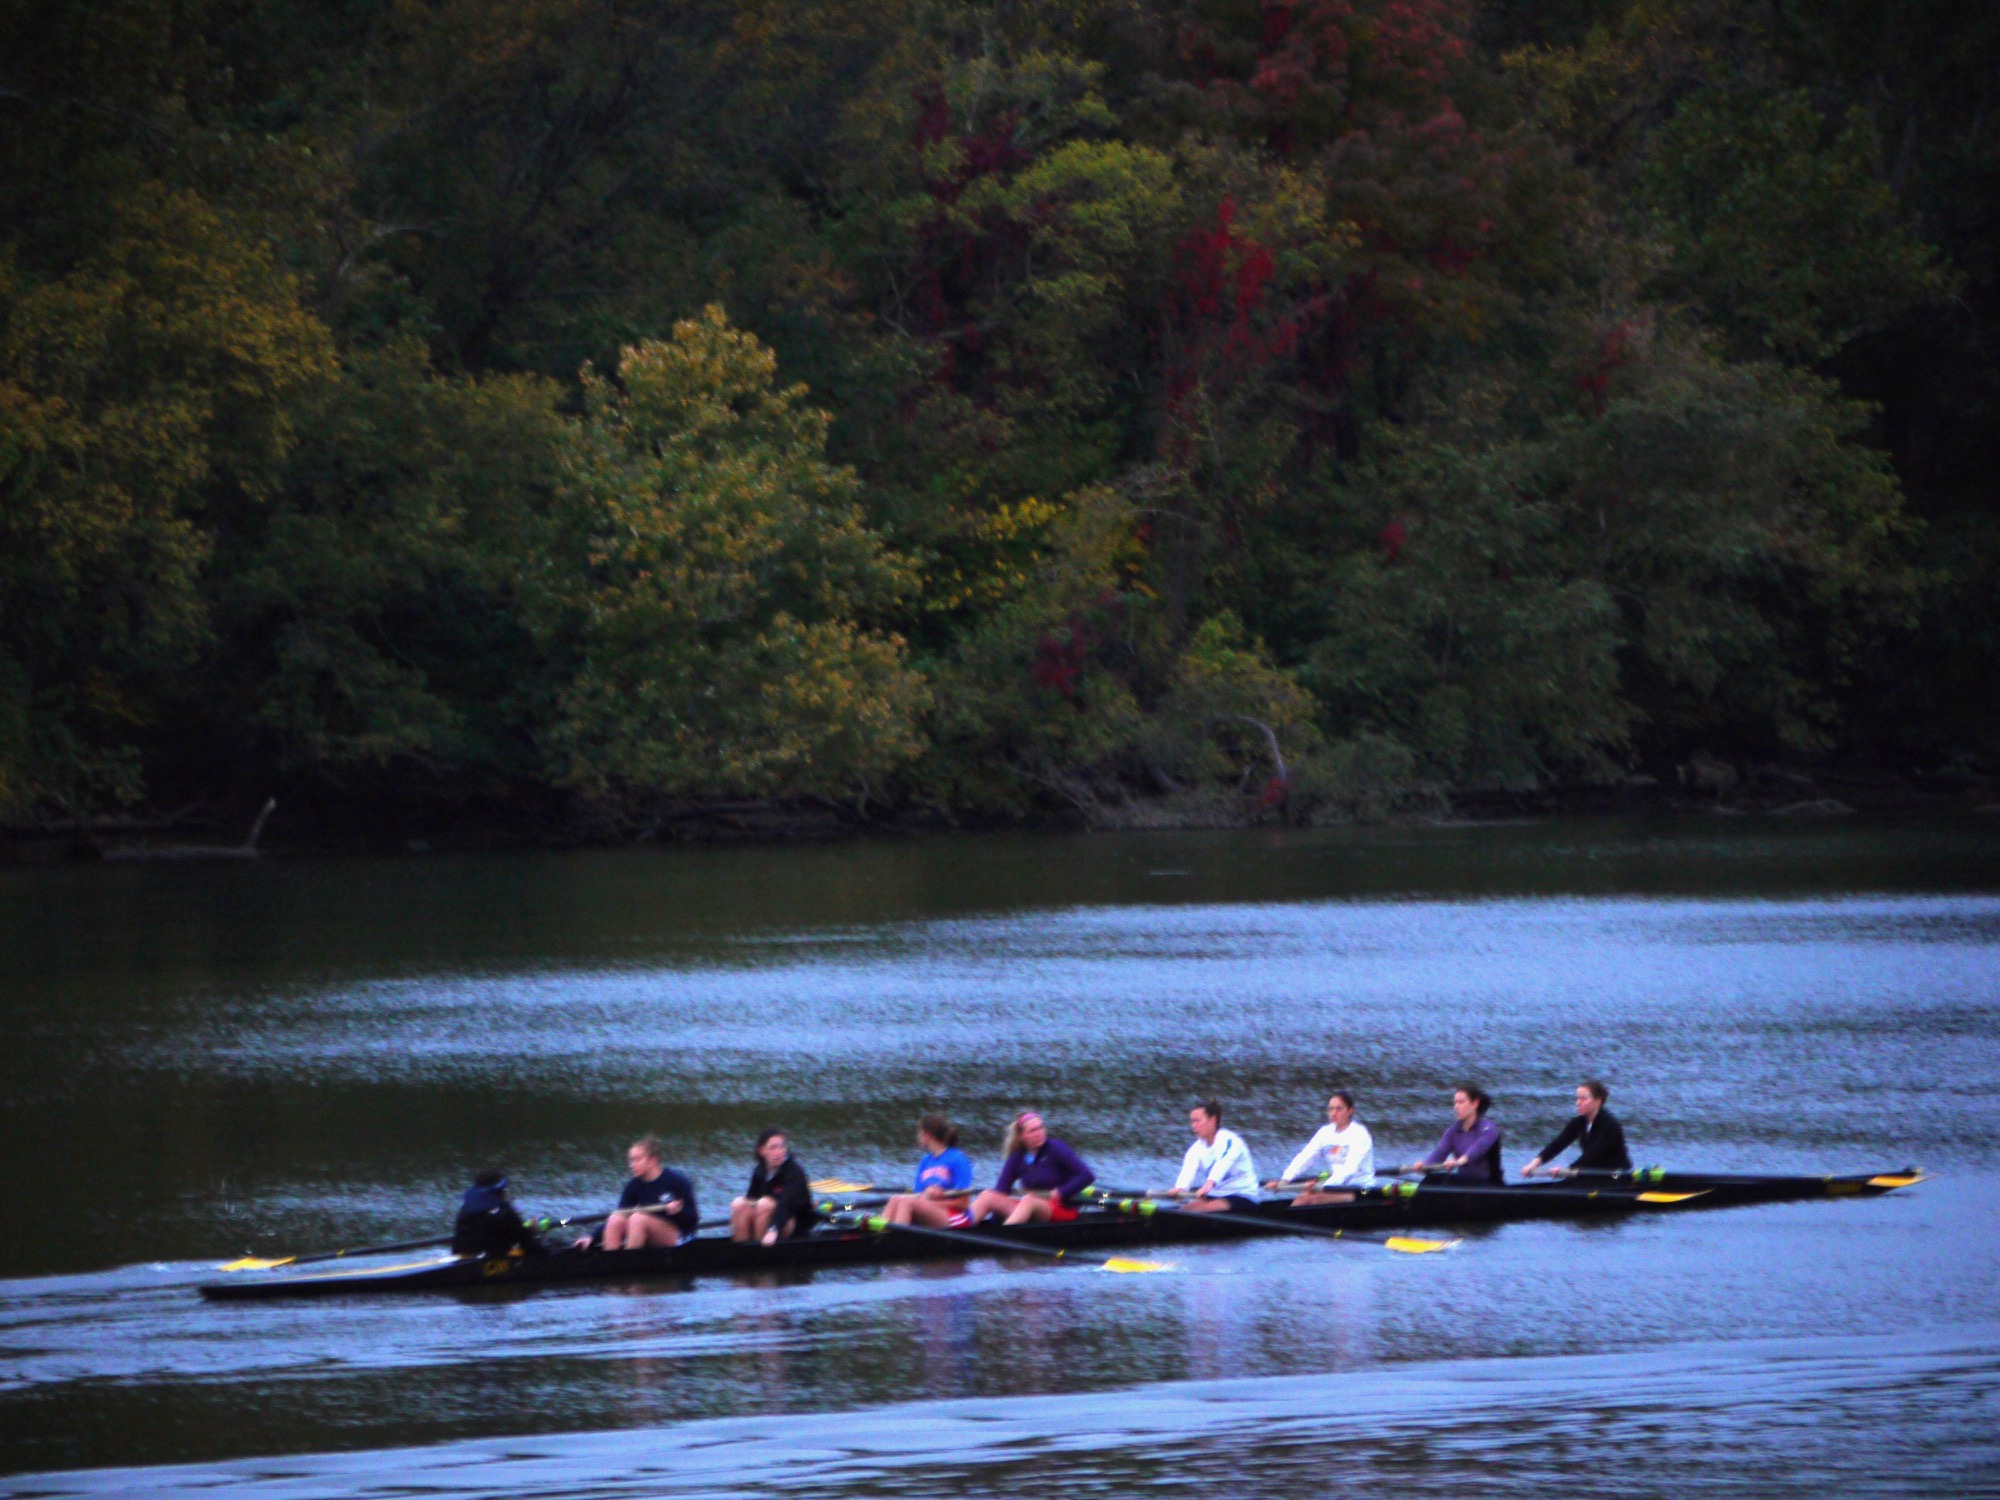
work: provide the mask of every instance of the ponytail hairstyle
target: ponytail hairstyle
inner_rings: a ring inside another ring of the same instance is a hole
[[[1491,1096],[1478,1085],[1468,1081],[1457,1086],[1457,1091],[1464,1093],[1475,1102],[1477,1116],[1483,1118],[1490,1108],[1492,1101]]]
[[[1044,1118],[1037,1110],[1029,1109],[1020,1112],[1010,1120],[1002,1145],[1003,1160],[1012,1155],[1018,1150],[1023,1150],[1022,1125],[1027,1118]]]
[[[957,1145],[959,1134],[957,1127],[946,1117],[938,1113],[925,1113],[918,1121],[918,1130],[936,1141],[946,1150]]]

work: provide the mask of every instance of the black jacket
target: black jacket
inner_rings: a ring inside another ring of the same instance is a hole
[[[506,1255],[517,1246],[532,1254],[541,1251],[540,1243],[506,1196],[504,1187],[474,1186],[465,1193],[455,1225],[451,1248],[455,1255]]]
[[[1587,1122],[1581,1114],[1573,1116],[1555,1138],[1540,1154],[1540,1160],[1546,1163],[1572,1144],[1581,1143],[1581,1153],[1573,1167],[1590,1170],[1630,1170],[1632,1165],[1621,1124],[1607,1109],[1600,1108],[1594,1120]]]
[[[818,1217],[807,1177],[796,1159],[788,1157],[776,1174],[769,1174],[760,1159],[753,1172],[746,1194],[749,1199],[774,1198],[778,1202],[771,1222],[781,1238],[808,1232]]]

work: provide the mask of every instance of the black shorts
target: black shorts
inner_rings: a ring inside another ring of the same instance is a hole
[[[1240,1195],[1221,1196],[1220,1201],[1228,1205],[1229,1211],[1255,1214],[1262,1211],[1263,1205],[1256,1200]]]

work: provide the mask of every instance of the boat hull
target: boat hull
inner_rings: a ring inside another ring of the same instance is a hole
[[[723,1274],[940,1259],[964,1259],[991,1253],[965,1243],[850,1224],[832,1224],[806,1237],[765,1246],[699,1236],[677,1247],[614,1252],[565,1250],[542,1256],[464,1257],[448,1255],[382,1257],[382,1263],[322,1263],[234,1273],[198,1288],[210,1300],[256,1300]],[[1356,1232],[1471,1226],[1541,1219],[1586,1219],[1818,1198],[1880,1195],[1921,1179],[1906,1172],[1838,1177],[1760,1178],[1668,1173],[1640,1184],[1585,1185],[1579,1182],[1482,1187],[1409,1182],[1363,1191],[1351,1203],[1265,1209],[1272,1221],[1323,1230]],[[1023,1254],[1134,1249],[1248,1239],[1284,1231],[1132,1199],[1105,1199],[1070,1222],[1013,1227],[982,1226],[979,1235],[1022,1247]]]

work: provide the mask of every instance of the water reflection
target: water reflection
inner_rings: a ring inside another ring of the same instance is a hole
[[[1079,1396],[960,1401],[814,1417],[747,1418],[581,1436],[478,1441],[412,1451],[0,1479],[0,1494],[36,1500],[145,1493],[225,1500],[328,1500],[424,1493],[445,1500],[535,1500],[584,1492],[601,1496],[782,1494],[789,1497],[1207,1495],[1251,1492],[1284,1500],[1336,1492],[1463,1496],[1471,1474],[1481,1495],[1753,1493],[1765,1497],[1865,1492],[1990,1493],[1995,1470],[1991,1446],[1979,1442],[2000,1376],[2000,1324],[1955,1333],[1735,1342],[1596,1356],[1449,1362],[1317,1376],[1206,1379]]]
[[[982,1422],[920,1403],[1050,1396],[1074,1493],[1214,1484],[1253,1453],[1262,1493],[1298,1493],[1331,1462],[1324,1421],[1411,1361],[1561,1356],[1767,1336],[1872,1338],[1889,1317],[1925,1336],[2000,1320],[2000,1167],[1986,1117],[2000,1086],[2000,896],[1980,830],[1865,831],[1774,834],[1510,830],[1095,841],[966,840],[934,845],[192,871],[0,873],[0,992],[12,1029],[0,1065],[10,1195],[55,1228],[0,1238],[0,1469],[167,1462],[757,1417],[914,1402],[865,1429],[881,1464],[785,1473],[800,1494],[972,1492],[1045,1474],[1035,1442],[934,1462],[908,1434],[935,1430],[940,1455]],[[1468,1071],[1489,1083],[1517,1166],[1562,1122],[1576,1076],[1603,1072],[1641,1158],[1773,1170],[1924,1164],[1949,1174],[1908,1198],[1617,1223],[1516,1225],[1472,1236],[1454,1255],[1412,1258],[1296,1240],[1177,1249],[1164,1276],[988,1260],[287,1307],[204,1307],[191,1285],[221,1255],[409,1237],[438,1227],[472,1166],[503,1159],[529,1206],[558,1212],[606,1205],[623,1143],[659,1129],[712,1206],[739,1190],[754,1131],[782,1120],[815,1170],[900,1183],[916,1113],[949,1102],[983,1174],[992,1172],[1001,1121],[1025,1102],[1048,1110],[1109,1181],[1161,1181],[1179,1160],[1189,1095],[1217,1091],[1269,1174],[1312,1132],[1333,1081],[1354,1086],[1385,1158],[1406,1160],[1437,1137],[1451,1084]],[[1590,1459],[1554,1420],[1465,1432],[1382,1398],[1360,1477],[1399,1485],[1467,1466],[1526,1487]],[[1661,1364],[1633,1375],[1654,1396],[1603,1417],[1623,1443],[1683,1418],[1715,1440],[1773,1446],[1785,1422],[1688,1394]],[[1096,1392],[1201,1376],[1321,1380],[1290,1409],[1246,1395],[1269,1440],[1174,1403]],[[1815,1386],[1831,1410],[1907,1416],[1928,1432],[1992,1366],[1924,1363],[1907,1366],[1936,1387],[1905,1409],[1861,1380]],[[581,1439],[520,1439],[617,1487],[668,1456],[635,1437],[593,1469]],[[407,1457],[301,1461],[302,1487],[376,1484],[424,1462]],[[484,1494],[471,1457],[439,1483]],[[1155,1455],[1163,1431],[1189,1439],[1171,1464]],[[1568,1400],[1560,1383],[1516,1392],[1530,1402]],[[1380,1385],[1413,1400],[1464,1386]],[[748,1465],[770,1456],[703,1429]]]

